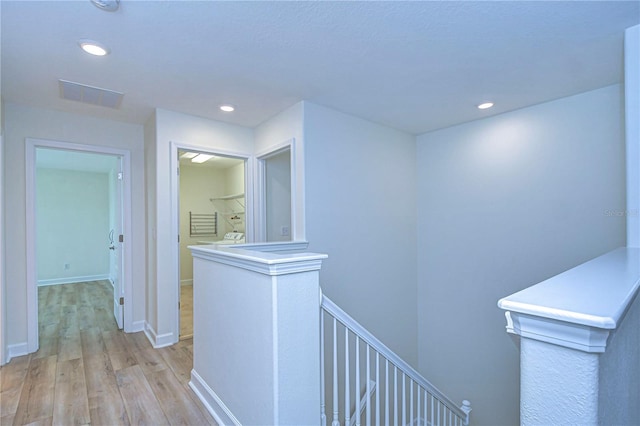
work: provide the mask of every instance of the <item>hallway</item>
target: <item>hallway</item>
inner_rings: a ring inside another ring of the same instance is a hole
[[[112,312],[112,289],[108,281],[91,282],[41,287],[38,293],[40,348],[36,353],[16,358],[0,369],[0,425],[15,425],[36,424],[40,425],[63,424],[124,425],[135,424],[146,425],[177,424],[204,425],[217,424],[188,386],[192,364],[192,339],[183,340],[169,348],[153,349],[143,332],[127,334],[117,329]]]

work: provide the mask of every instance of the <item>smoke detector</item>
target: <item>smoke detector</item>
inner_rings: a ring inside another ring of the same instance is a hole
[[[116,11],[119,7],[119,4],[120,0],[90,0],[93,5],[102,10],[112,12]]]

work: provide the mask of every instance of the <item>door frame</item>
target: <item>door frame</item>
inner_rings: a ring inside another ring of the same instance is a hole
[[[177,141],[170,141],[170,171],[171,235],[176,238],[171,246],[171,262],[175,285],[172,286],[170,306],[174,309],[174,343],[178,342],[180,335],[180,312],[178,305],[180,298],[180,244],[178,239],[180,232],[179,187],[179,159],[178,150],[194,151],[220,156],[235,158],[245,160],[245,168],[244,172],[245,178],[245,242],[254,242],[254,235],[253,210],[254,206],[253,191],[253,176],[255,157],[241,152],[231,151],[218,148],[184,143]]]
[[[132,268],[132,245],[131,182],[131,151],[101,146],[32,138],[26,138],[25,148],[26,164],[26,271],[27,297],[27,344],[29,353],[39,350],[38,317],[38,299],[36,249],[36,152],[37,148],[54,149],[117,156],[122,157],[123,185],[122,197],[123,229],[124,241],[122,245],[122,284],[125,296],[124,313],[124,332],[133,331]]]
[[[291,198],[290,227],[290,242],[305,241],[304,228],[304,213],[300,206],[301,202],[300,188],[299,179],[297,172],[298,165],[297,164],[296,140],[293,138],[271,147],[256,154],[255,169],[256,184],[254,190],[257,211],[255,217],[255,240],[261,242],[266,242],[267,231],[266,214],[266,171],[265,162],[267,159],[284,151],[289,150],[290,154],[290,177],[291,183],[290,194]],[[298,213],[302,210],[302,214]]]

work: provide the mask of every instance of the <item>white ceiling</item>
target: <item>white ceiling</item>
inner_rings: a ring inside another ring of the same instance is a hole
[[[251,127],[304,99],[415,134],[622,82],[623,29],[640,23],[640,1],[551,1],[309,2],[121,1],[121,9],[112,13],[99,10],[87,0],[77,1],[0,1],[2,20],[2,97],[6,101],[144,124],[155,106]],[[60,99],[58,78],[126,93],[121,107],[117,110]],[[80,50],[76,41],[86,37],[107,44],[113,52],[107,57],[91,57]],[[217,110],[220,103],[232,103],[238,108],[231,115]],[[492,110],[479,111],[474,106],[489,99],[497,104]]]

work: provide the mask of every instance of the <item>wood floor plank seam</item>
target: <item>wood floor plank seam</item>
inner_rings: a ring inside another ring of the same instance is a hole
[[[40,287],[38,293],[40,348],[36,353],[15,358],[0,368],[0,425],[121,425],[128,426],[132,424],[160,425],[164,424],[213,425],[218,424],[188,385],[193,358],[193,338],[181,339],[176,345],[155,350],[143,332],[127,334],[118,329],[112,314],[113,293],[111,284],[107,280]]]

